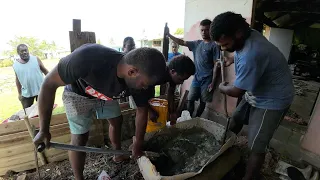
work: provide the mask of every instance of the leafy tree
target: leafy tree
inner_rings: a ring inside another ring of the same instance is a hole
[[[11,50],[7,51],[4,52],[4,56],[5,55],[12,57],[15,55],[17,55],[17,46],[20,44],[26,44],[28,47],[29,51],[32,55],[37,56],[41,58],[43,58],[45,57],[45,53],[51,52],[55,52],[58,48],[53,40],[51,43],[44,40],[40,41],[40,40],[34,37],[29,37],[17,36],[12,40],[10,40],[7,44],[11,46]]]
[[[175,35],[183,35],[184,33],[184,29],[182,28],[177,28],[177,29],[174,34]]]

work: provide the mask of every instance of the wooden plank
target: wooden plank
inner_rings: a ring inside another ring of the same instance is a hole
[[[19,120],[21,121],[12,122],[8,123],[0,124],[0,136],[16,133],[24,131],[27,131],[27,128],[24,122],[25,121]],[[62,114],[53,115],[51,119],[50,125],[52,126],[65,123],[68,123],[65,112]],[[34,119],[29,119],[31,125],[33,125],[37,128],[39,128],[39,118],[32,118]],[[131,109],[126,109],[122,111],[122,113],[124,116],[128,114],[131,114],[135,112],[135,110]]]
[[[70,45],[71,52],[72,52],[77,48],[83,45],[83,44],[92,43],[96,43],[96,39],[95,34],[94,32],[84,32],[76,33],[78,32],[69,31]]]
[[[73,31],[76,32],[80,33],[81,31],[81,20],[79,19],[73,19]]]
[[[18,165],[13,166],[4,168],[0,168],[0,176],[5,175],[6,172],[10,170],[17,172],[21,172],[26,170],[35,169],[35,162],[33,161],[29,161],[31,162],[22,163]]]
[[[3,158],[0,158],[0,168],[6,168],[4,167],[10,168],[12,166],[18,165],[22,163],[26,163],[32,161],[34,162],[34,153],[33,151],[29,151],[29,152],[21,154],[18,154],[16,155]],[[38,160],[40,166],[41,163],[40,158],[38,155]]]
[[[68,153],[67,152],[63,152],[63,153],[56,155],[52,157],[48,157],[47,159],[49,163],[53,162],[57,162],[62,161],[68,159]]]
[[[0,124],[0,136],[11,134],[24,131],[27,131],[27,128],[24,122],[25,121],[19,120],[21,121],[12,122],[8,123]],[[56,115],[53,115],[51,119],[50,125],[55,125],[59,124],[66,123],[68,122],[66,116],[66,114],[60,114]],[[39,118],[32,118],[34,119],[29,119],[31,125],[33,125],[37,128],[39,128]]]
[[[7,135],[1,136],[0,137],[0,148],[1,148],[18,145],[20,144],[31,143],[32,141],[32,140],[27,131],[23,132],[21,132]],[[52,126],[51,130],[51,134],[52,138],[55,137],[70,133],[70,131],[69,127],[67,123],[63,123],[65,124],[55,125],[57,126]]]

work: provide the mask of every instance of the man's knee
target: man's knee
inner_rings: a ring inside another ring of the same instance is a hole
[[[72,134],[71,137],[71,144],[77,146],[85,146],[88,140],[89,134],[89,132],[82,134]]]

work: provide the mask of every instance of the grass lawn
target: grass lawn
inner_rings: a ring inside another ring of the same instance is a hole
[[[18,98],[18,94],[15,83],[15,77],[14,72],[12,67],[3,67],[5,68],[0,68],[0,122],[8,118],[12,115],[23,108]],[[53,114],[63,113],[64,109],[62,101],[62,97],[63,87],[59,87],[56,93],[55,104],[58,104],[58,106],[53,112]],[[58,63],[58,59],[51,59],[47,60],[43,60],[44,65],[49,71]]]

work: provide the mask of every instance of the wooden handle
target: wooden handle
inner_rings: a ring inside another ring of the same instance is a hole
[[[29,134],[32,139],[33,140],[35,136],[34,135],[34,131],[33,133],[32,128],[27,115],[26,117],[25,115],[24,120],[24,121],[27,127]],[[47,164],[47,161],[44,155],[44,154],[41,153],[40,155],[40,159],[42,163],[43,164]],[[36,147],[37,149],[39,148],[37,147]]]

